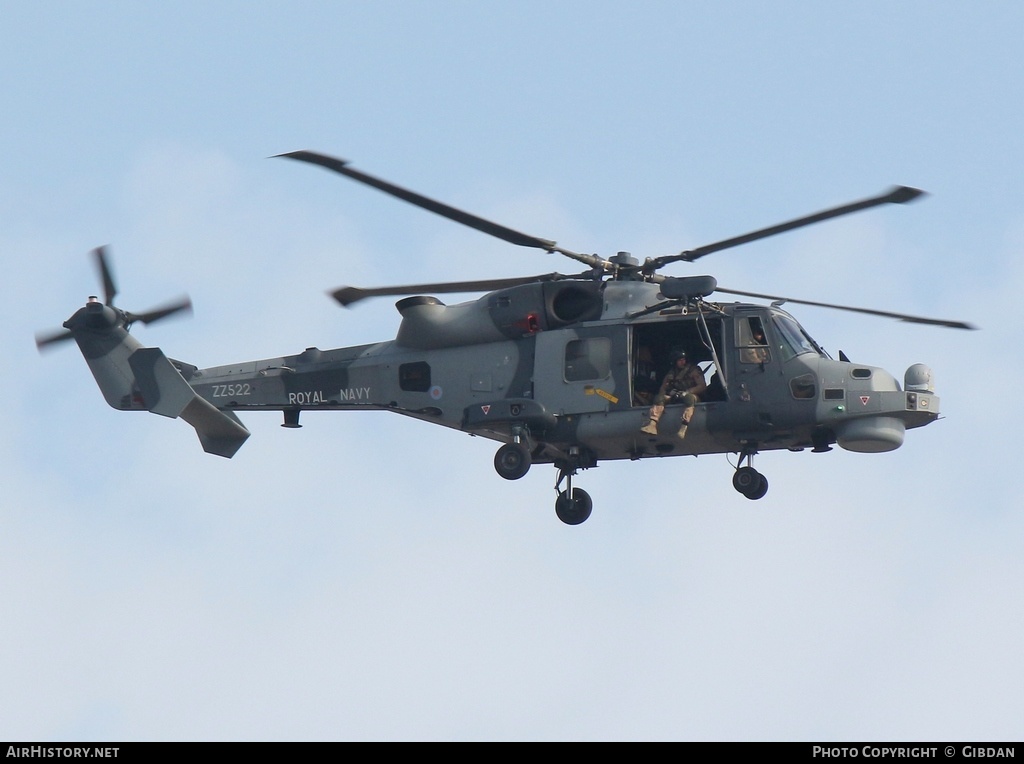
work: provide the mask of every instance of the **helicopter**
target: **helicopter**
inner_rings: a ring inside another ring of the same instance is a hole
[[[296,354],[203,368],[167,357],[160,348],[145,347],[128,332],[134,322],[149,323],[192,309],[188,297],[140,314],[114,307],[117,292],[105,247],[93,250],[105,297],[93,296],[56,331],[35,337],[40,349],[72,339],[77,343],[108,405],[122,411],[148,411],[192,425],[205,452],[231,459],[250,435],[237,411],[281,411],[285,428],[297,429],[303,411],[385,410],[495,441],[494,470],[507,481],[523,478],[536,463],[555,467],[556,516],[564,523],[575,526],[589,519],[594,504],[588,492],[572,484],[575,475],[604,461],[718,454],[736,455],[731,481],[736,491],[752,501],[767,495],[768,479],[753,467],[755,454],[770,450],[828,452],[834,444],[854,452],[887,452],[902,446],[906,431],[938,420],[940,411],[931,368],[916,362],[905,371],[903,385],[881,368],[829,356],[782,304],[804,304],[957,329],[974,329],[967,323],[727,289],[711,276],[666,276],[661,269],[777,234],[885,204],[906,204],[925,192],[898,185],[881,194],[689,250],[639,261],[626,251],[607,257],[568,250],[555,242],[512,229],[354,169],[348,161],[312,151],[296,151],[277,156],[316,165],[511,244],[558,254],[586,266],[581,273],[370,288],[342,286],[329,293],[344,307],[372,297],[398,296],[399,328],[393,340],[328,350],[309,347]],[[702,382],[695,400],[659,399],[659,384],[683,354]],[[485,292],[478,299],[447,305],[434,295]],[[764,300],[770,304],[712,301],[717,294]],[[664,405],[660,422],[650,414],[660,400]]]

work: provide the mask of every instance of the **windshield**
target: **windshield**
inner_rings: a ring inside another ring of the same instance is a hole
[[[824,355],[813,341],[793,318],[785,314],[775,313],[773,319],[779,341],[779,349],[784,358],[789,358],[805,353],[814,353],[820,355]]]

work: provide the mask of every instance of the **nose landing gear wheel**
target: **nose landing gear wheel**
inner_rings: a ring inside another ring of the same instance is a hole
[[[593,504],[591,497],[584,489],[573,488],[570,495],[569,490],[562,491],[558,496],[555,503],[556,516],[564,523],[570,525],[578,525],[587,520],[592,512]]]
[[[508,443],[499,448],[494,458],[494,467],[498,474],[506,480],[516,480],[522,478],[530,469],[532,462],[532,458],[529,451],[522,445],[518,443]]]

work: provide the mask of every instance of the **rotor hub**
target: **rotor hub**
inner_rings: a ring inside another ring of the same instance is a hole
[[[617,254],[609,258],[609,261],[614,264],[620,266],[627,266],[634,267],[639,265],[638,259],[632,256],[630,252],[620,251]]]

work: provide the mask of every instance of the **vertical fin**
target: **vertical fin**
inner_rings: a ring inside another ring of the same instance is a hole
[[[250,434],[234,413],[221,411],[196,393],[173,364],[169,361],[159,348],[141,348],[132,353],[128,360],[146,408],[151,412],[172,418],[181,418],[195,428],[203,449],[208,453],[230,458],[237,452]]]

